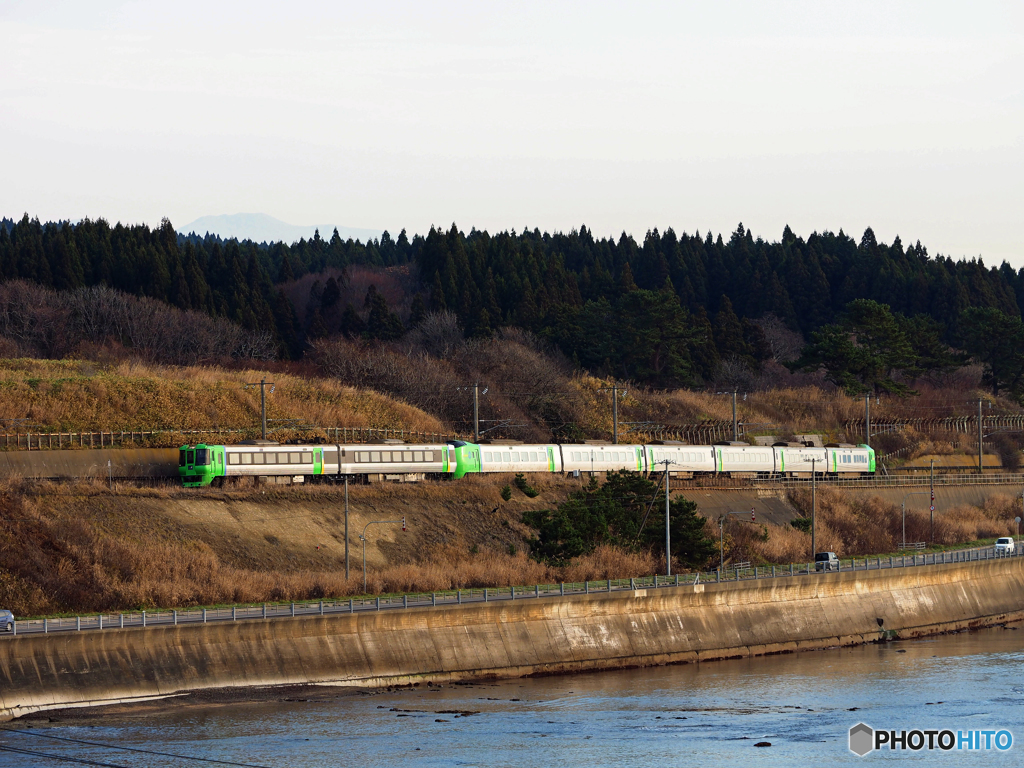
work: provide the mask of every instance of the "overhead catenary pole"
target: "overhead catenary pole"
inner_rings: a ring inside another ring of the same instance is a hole
[[[612,389],[613,397],[613,444],[618,444],[618,419],[617,396],[618,386],[613,385]]]
[[[979,397],[978,404],[978,457],[979,461],[978,470],[979,474],[983,474],[983,442],[982,411],[982,399]]]
[[[273,394],[275,386],[274,382],[269,382],[265,377],[259,382],[255,382],[247,383],[244,388],[260,386],[260,395],[261,405],[260,409],[261,415],[261,439],[266,441],[267,437],[266,397],[266,387],[269,383]]]
[[[479,384],[475,383],[473,387],[474,398],[473,405],[474,433],[474,442],[479,443],[480,434],[479,429]]]
[[[264,441],[267,439],[266,435],[267,431],[265,387],[266,385],[266,378],[264,377],[261,381],[260,387],[261,395],[261,437]]]
[[[870,446],[871,431],[870,426],[871,425],[870,418],[870,394],[865,394],[865,444]]]
[[[734,389],[732,393],[732,429],[733,435],[732,439],[734,442],[738,441],[737,407],[737,393]]]

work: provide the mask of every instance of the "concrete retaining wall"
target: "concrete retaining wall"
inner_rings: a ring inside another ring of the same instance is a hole
[[[883,628],[907,637],[1024,619],[1024,557],[986,562],[779,578],[753,582],[703,585],[634,592],[302,618],[20,637],[0,642],[0,718],[8,719],[38,710],[115,703],[205,688],[315,683],[363,686],[561,672],[706,660],[862,643],[878,639]]]

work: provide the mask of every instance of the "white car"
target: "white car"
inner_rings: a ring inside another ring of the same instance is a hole
[[[13,613],[7,610],[0,609],[0,628],[9,632],[13,630],[14,623],[15,619]]]
[[[997,539],[995,545],[994,545],[996,553],[1009,554],[1013,554],[1015,551],[1015,543],[1013,537],[1002,537]]]

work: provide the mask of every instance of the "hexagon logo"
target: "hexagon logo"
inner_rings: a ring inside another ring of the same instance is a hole
[[[864,756],[873,750],[874,735],[871,727],[861,722],[851,728],[849,732],[849,747],[850,751],[859,756]]]

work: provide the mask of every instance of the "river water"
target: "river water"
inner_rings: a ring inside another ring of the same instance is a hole
[[[739,660],[541,678],[360,693],[320,689],[265,701],[171,707],[141,716],[123,714],[47,722],[6,724],[19,734],[0,731],[0,745],[110,766],[204,766],[204,762],[117,750],[114,746],[271,767],[382,766],[645,766],[738,766],[839,765],[898,760],[946,760],[948,764],[1024,765],[1024,631],[1000,628],[911,641]],[[860,720],[878,729],[1008,729],[1018,741],[1009,751],[942,752],[876,751],[861,759],[848,751],[848,730]],[[70,765],[49,758],[0,751],[0,766]]]

